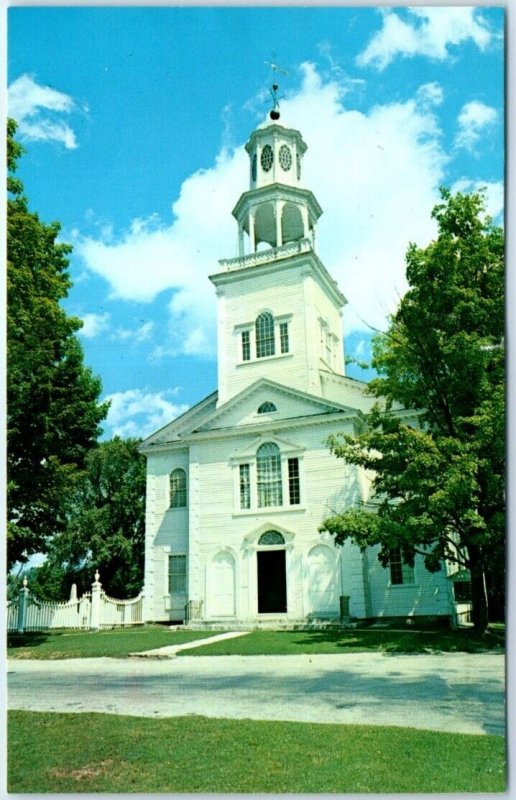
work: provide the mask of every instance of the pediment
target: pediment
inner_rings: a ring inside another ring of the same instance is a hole
[[[195,428],[195,432],[204,432],[222,429],[241,428],[256,426],[270,428],[280,421],[340,413],[350,413],[355,410],[331,400],[316,397],[281,385],[266,379],[260,379],[214,411],[200,425]]]
[[[218,393],[214,392],[157,431],[142,442],[139,449],[144,452],[149,449],[154,445],[162,445],[180,441],[190,432],[211,416],[216,408]]]

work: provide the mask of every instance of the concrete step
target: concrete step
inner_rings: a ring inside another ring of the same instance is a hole
[[[356,623],[337,620],[315,620],[307,621],[306,619],[294,620],[286,620],[283,618],[275,619],[242,621],[235,623],[230,620],[193,620],[181,626],[182,629],[196,631],[215,631],[222,630],[240,631],[263,630],[282,630],[286,631],[305,630],[324,630],[333,629],[338,630],[352,628],[356,627]]]

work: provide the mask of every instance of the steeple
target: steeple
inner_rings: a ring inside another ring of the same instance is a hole
[[[210,276],[218,295],[218,405],[222,404],[246,387],[263,377],[315,395],[322,395],[321,371],[344,374],[341,313],[345,298],[315,252],[315,228],[322,211],[313,193],[302,186],[303,160],[307,147],[300,132],[281,124],[277,91],[279,87],[275,81],[271,91],[273,105],[266,123],[253,131],[245,147],[249,157],[249,189],[242,194],[232,211],[238,225],[239,255],[235,258],[220,260],[220,272]]]

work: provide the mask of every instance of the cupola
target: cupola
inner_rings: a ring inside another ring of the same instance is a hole
[[[322,211],[312,192],[302,187],[302,160],[307,147],[298,131],[273,122],[253,132],[245,147],[250,159],[250,189],[241,196],[233,211],[239,227],[239,252],[241,256],[246,254],[245,237],[247,233],[248,253],[255,253],[261,243],[274,248],[305,239],[314,247],[314,230]]]

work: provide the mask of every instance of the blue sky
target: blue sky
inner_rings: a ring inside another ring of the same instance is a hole
[[[382,328],[404,289],[404,254],[410,240],[424,246],[436,232],[429,216],[441,185],[467,192],[485,185],[489,212],[500,223],[503,202],[504,134],[504,65],[502,8],[432,7],[411,9],[258,7],[252,8],[182,7],[15,7],[8,11],[8,51],[9,113],[19,121],[19,138],[27,150],[18,169],[31,205],[45,221],[60,220],[63,240],[73,243],[71,273],[74,284],[65,307],[85,322],[80,335],[87,362],[100,377],[112,404],[104,435],[147,435],[216,388],[215,335],[215,293],[207,276],[217,270],[219,259],[236,256],[237,228],[230,212],[248,183],[248,165],[243,146],[252,130],[264,121],[268,108],[271,54],[290,74],[280,76],[282,123],[299,129],[308,145],[304,174],[306,187],[312,189],[325,211],[318,225],[318,252],[349,301],[344,316],[347,354],[367,359],[370,328]]]

